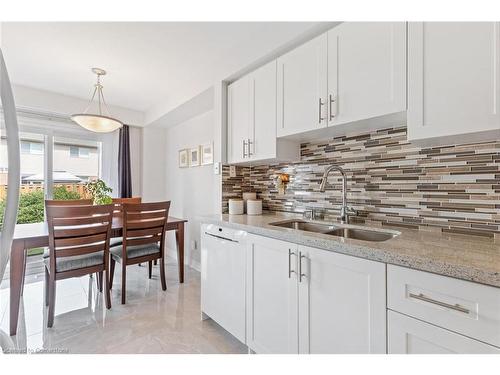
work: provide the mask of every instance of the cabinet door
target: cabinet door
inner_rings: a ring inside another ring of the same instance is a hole
[[[381,116],[406,110],[406,24],[402,22],[346,22],[328,32],[328,86],[329,126]]]
[[[500,34],[498,22],[427,22],[423,23],[409,22],[408,30],[408,140],[416,140],[463,135],[474,133],[476,138],[481,132],[500,134]],[[463,141],[480,140],[463,136]]]
[[[297,282],[295,270],[296,262],[296,245],[281,241],[257,236],[249,236],[247,254],[247,345],[257,353],[279,354],[286,353],[298,353],[297,316]]]
[[[325,33],[286,54],[278,59],[278,136],[285,136],[325,127],[327,126],[326,111],[327,81],[327,34]]]
[[[253,107],[250,80],[247,75],[229,85],[228,88],[228,159],[229,163],[234,163],[248,160],[248,148],[246,144],[250,136],[250,123],[252,108]]]
[[[500,354],[500,349],[483,343],[447,330],[389,310],[388,313],[388,354]]]
[[[277,120],[276,115],[277,98],[276,93],[276,66],[277,62],[273,61],[254,72],[251,76],[251,81],[253,97],[253,102],[251,134],[252,142],[250,147],[252,160],[272,159],[276,157],[276,124]]]
[[[299,246],[299,253],[301,264],[299,268],[303,275],[299,284],[299,344],[301,353],[327,353],[331,354],[350,353],[386,353],[386,303],[385,264],[317,249]]]

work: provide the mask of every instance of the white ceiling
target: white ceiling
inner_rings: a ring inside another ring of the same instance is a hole
[[[2,46],[12,82],[16,84],[84,99],[89,98],[95,79],[90,70],[92,66],[106,69],[108,73],[103,80],[105,96],[109,104],[148,113],[151,120],[157,118],[210,87],[216,79],[223,79],[245,67],[240,64],[254,61],[317,27],[319,23],[224,23],[220,22],[206,23],[181,23],[165,22],[157,23],[66,22],[62,23],[2,23]]]

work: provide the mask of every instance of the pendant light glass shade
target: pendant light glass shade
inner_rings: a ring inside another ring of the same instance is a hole
[[[102,93],[103,87],[100,82],[100,76],[107,74],[104,70],[97,68],[93,68],[91,71],[97,75],[97,82],[95,85],[94,91],[87,108],[83,113],[71,115],[71,119],[77,124],[90,131],[101,133],[106,133],[114,131],[122,127],[123,123],[109,115],[109,111],[105,102],[103,92]],[[98,114],[87,113],[94,99],[97,93]],[[108,115],[106,116],[102,114],[102,110],[103,106]]]
[[[71,119],[79,125],[86,129],[90,131],[101,133],[106,133],[114,131],[122,127],[123,123],[113,118],[99,115],[87,114],[75,114],[71,116]]]

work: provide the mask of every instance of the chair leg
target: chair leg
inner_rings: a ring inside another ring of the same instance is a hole
[[[114,275],[115,265],[116,261],[111,258],[110,263],[110,276],[109,289],[111,290],[112,288]]]
[[[49,278],[49,301],[48,316],[47,325],[50,329],[53,326],[55,310],[56,288],[56,281],[54,277],[53,276]]]
[[[110,288],[111,290],[110,283],[110,275],[108,269],[106,269],[104,274],[105,280],[105,300],[107,309],[110,309],[111,307],[111,303]]]
[[[160,268],[160,274],[162,289],[164,291],[167,289],[165,275],[164,257],[160,258],[159,266]]]
[[[44,267],[45,271],[45,306],[49,306],[49,278],[50,276],[47,267]]]
[[[98,284],[99,292],[103,293],[103,273],[101,270],[98,274]]]
[[[149,261],[148,263],[148,267],[149,279],[153,278],[152,277],[152,261]]]
[[[126,298],[126,265],[124,261],[122,261],[122,284],[121,299],[121,303],[124,304],[125,304]]]
[[[156,267],[157,263],[157,259],[154,260],[154,264]]]

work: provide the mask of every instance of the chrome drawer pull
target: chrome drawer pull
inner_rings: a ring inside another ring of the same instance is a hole
[[[409,293],[409,297],[426,302],[438,305],[439,306],[451,309],[462,313],[469,314],[470,314],[470,310],[463,307],[458,304],[454,305],[439,301],[433,299],[425,296],[425,295],[421,293],[417,294]]]

